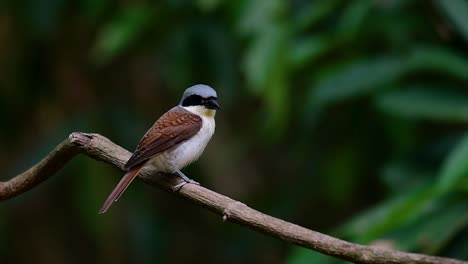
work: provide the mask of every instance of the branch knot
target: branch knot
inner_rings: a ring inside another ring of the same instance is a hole
[[[93,137],[93,135],[79,132],[74,132],[69,135],[69,139],[71,143],[76,145],[80,147],[81,148],[85,148],[90,144]]]
[[[223,222],[227,221],[230,217],[231,219],[233,214],[242,210],[246,208],[247,207],[245,204],[238,201],[234,201],[233,199],[233,201],[227,204],[223,211]]]

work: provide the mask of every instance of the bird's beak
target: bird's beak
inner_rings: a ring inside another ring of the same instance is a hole
[[[205,104],[206,108],[210,109],[219,110],[220,108],[218,103],[217,98],[209,98],[211,99],[207,100]]]

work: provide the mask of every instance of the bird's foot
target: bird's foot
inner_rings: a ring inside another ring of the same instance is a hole
[[[185,181],[185,180],[179,183],[173,187],[173,191],[176,192],[180,190],[183,186],[189,183],[199,185],[201,185],[196,181],[189,179],[189,181]]]
[[[200,183],[194,180],[189,178],[185,175],[179,170],[175,170],[176,174],[184,180],[173,187],[173,191],[175,192],[179,191],[182,187],[188,183],[199,185],[200,185]]]

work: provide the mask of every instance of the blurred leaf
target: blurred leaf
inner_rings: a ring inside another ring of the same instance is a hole
[[[448,88],[442,89],[410,87],[403,90],[393,91],[377,96],[376,101],[377,107],[381,110],[389,114],[403,117],[444,121],[468,121],[468,94],[463,94],[450,92],[446,89]]]
[[[264,131],[275,131],[267,135],[271,138],[275,138],[282,133],[288,113],[288,89],[287,74],[289,67],[287,57],[287,49],[289,45],[290,34],[288,25],[281,21],[286,7],[285,2],[277,0],[261,0],[259,1],[246,1],[243,14],[240,21],[239,27],[242,34],[249,35],[253,33],[257,33],[252,40],[245,56],[245,72],[250,90],[255,96],[263,96],[266,102],[268,112],[264,114],[265,117],[262,123]]]
[[[468,58],[462,54],[455,53],[454,51],[445,48],[434,46],[417,46],[411,53],[408,59],[409,68],[413,71],[431,71],[437,73],[441,73],[458,78],[461,80],[468,81]]]
[[[269,84],[266,96],[267,107],[268,113],[266,114],[264,131],[266,138],[275,139],[282,135],[286,128],[288,117],[290,104],[289,103],[290,94],[289,93],[289,88],[285,72],[278,72],[278,74],[271,80],[275,80]]]
[[[296,32],[305,30],[305,28],[314,26],[317,23],[328,16],[333,11],[338,7],[341,1],[337,0],[330,0],[326,1],[307,1],[308,6],[303,7],[298,11],[298,15],[294,17],[295,21],[293,21],[293,26]]]
[[[246,62],[246,73],[249,84],[250,91],[257,96],[263,96],[266,102],[267,111],[264,115],[264,130],[271,139],[275,138],[282,134],[285,127],[289,111],[289,83],[287,79],[289,70],[288,50],[289,42],[289,34],[287,26],[283,25],[272,28],[259,37],[253,44],[247,55]]]
[[[342,38],[348,40],[356,36],[359,32],[361,28],[364,24],[365,19],[370,12],[375,2],[366,0],[356,0],[354,1],[350,1],[343,14],[339,22],[337,30],[337,37]]]
[[[256,95],[260,94],[265,91],[270,83],[272,78],[275,78],[276,74],[281,74],[287,67],[285,59],[288,40],[288,33],[285,27],[281,27],[272,27],[257,38],[249,49],[246,58],[246,73],[249,86]]]
[[[456,27],[462,36],[468,43],[468,2],[465,0],[440,0],[438,1],[434,1],[444,12],[446,15]]]
[[[241,34],[247,36],[254,34],[264,34],[265,31],[270,32],[272,31],[282,14],[286,12],[286,5],[284,1],[278,0],[259,0],[255,1],[244,1],[244,5],[243,12],[239,20],[238,29]]]
[[[411,54],[408,59],[393,57],[382,57],[364,61],[352,63],[341,67],[324,77],[322,77],[311,91],[308,102],[307,107],[310,107],[316,104],[324,104],[366,94],[385,87],[385,85],[400,78],[406,73],[414,71],[435,71],[448,74],[464,80],[468,80],[468,61],[455,54],[443,49],[432,47],[421,47],[414,50]]]
[[[459,232],[452,240],[443,250],[443,251],[446,255],[450,257],[464,260],[468,260],[468,228],[465,228]]]
[[[325,255],[309,249],[297,247],[293,247],[292,251],[289,255],[287,259],[287,264],[338,264],[345,263],[347,262],[337,259],[337,258]]]
[[[390,188],[395,192],[405,191],[420,185],[426,180],[434,175],[421,168],[416,167],[408,162],[394,161],[396,162],[389,162],[384,168],[382,172],[382,178],[386,185],[386,186]]]
[[[305,66],[315,61],[318,57],[322,55],[333,47],[333,45],[330,40],[325,37],[321,36],[315,36],[297,40],[295,43],[293,43],[289,53],[290,61],[292,68],[300,68]]]
[[[423,252],[427,254],[435,254],[446,245],[455,234],[468,225],[468,205],[465,201],[453,199],[443,199],[431,206],[430,210],[414,221],[409,222],[398,228],[385,237],[395,243],[398,249],[408,251],[414,251]]]
[[[199,8],[205,11],[212,11],[218,7],[219,5],[223,3],[222,1],[218,0],[197,0],[197,4]]]
[[[428,208],[432,205],[434,199],[438,197],[438,193],[433,184],[425,184],[425,185],[406,191],[401,192],[391,197],[378,206],[363,213],[352,220],[341,228],[339,233],[347,234],[345,236],[351,236],[352,240],[361,243],[367,243],[381,238],[384,234],[401,225],[418,217]]]
[[[466,134],[448,156],[443,165],[440,176],[438,186],[441,191],[447,191],[456,188],[462,179],[468,179],[468,134]]]
[[[317,104],[321,105],[361,95],[370,93],[383,88],[389,83],[401,77],[407,70],[401,59],[394,57],[382,57],[374,59],[351,63],[341,67],[325,77],[321,78],[311,91],[307,106],[311,106]]]
[[[95,55],[97,56],[97,60],[102,63],[106,63],[122,53],[131,43],[135,41],[149,23],[152,12],[150,8],[142,6],[133,6],[122,11],[114,20],[109,23],[102,29],[100,34],[98,35],[94,50]]]

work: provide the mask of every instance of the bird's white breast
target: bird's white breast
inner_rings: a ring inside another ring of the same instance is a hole
[[[192,137],[171,150],[162,153],[152,158],[151,163],[158,171],[173,173],[174,170],[183,168],[199,158],[213,135],[215,130],[215,123],[214,114],[205,114],[200,112],[204,109],[198,109],[199,106],[192,106],[190,107],[183,107],[187,110],[198,115],[202,118],[202,125],[199,131]],[[197,109],[190,109],[195,108]]]

